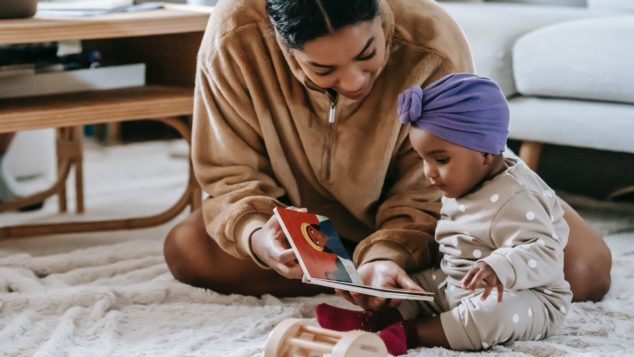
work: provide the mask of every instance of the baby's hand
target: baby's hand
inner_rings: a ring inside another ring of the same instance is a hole
[[[503,287],[494,270],[487,264],[483,262],[477,262],[466,275],[461,282],[461,286],[466,289],[473,291],[482,284],[484,284],[485,288],[480,300],[485,300],[490,294],[495,287],[498,293],[497,303],[502,303]]]

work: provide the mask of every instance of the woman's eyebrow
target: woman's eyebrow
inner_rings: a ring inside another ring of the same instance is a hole
[[[373,37],[369,38],[362,50],[354,57],[355,60],[360,58],[373,43],[375,39],[374,35]],[[307,61],[308,64],[315,67],[326,68],[330,69],[336,67],[336,65],[324,64],[317,63],[312,61]]]
[[[375,39],[374,35],[373,37],[369,38],[364,47],[355,58],[356,59],[357,59],[363,56],[363,55],[366,51],[373,43]]]

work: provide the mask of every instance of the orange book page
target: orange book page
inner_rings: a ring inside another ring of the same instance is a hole
[[[303,212],[282,208],[277,208],[278,216],[282,219],[284,226],[289,234],[305,268],[308,272],[309,278],[314,278],[332,280],[347,282],[352,282],[352,279],[343,265],[343,259],[350,260],[339,238],[334,231],[329,221],[324,217],[318,216],[312,213]]]

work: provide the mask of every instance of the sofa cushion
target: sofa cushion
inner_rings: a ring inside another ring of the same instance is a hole
[[[634,128],[634,105],[628,104],[547,98],[523,97],[515,97],[509,101],[511,110],[510,133],[510,139],[528,140],[561,145],[634,153],[634,142],[633,138]]]
[[[495,2],[518,3],[531,4],[535,5],[558,6],[576,6],[583,7],[587,6],[587,0],[488,0],[486,1]]]
[[[442,5],[452,17],[456,20],[463,30],[473,53],[477,73],[495,80],[501,87],[505,94],[509,96],[517,92],[513,77],[511,49],[516,40],[523,35],[541,27],[567,20],[599,16],[602,14],[582,8],[568,7],[540,6],[520,4],[484,3],[478,4],[442,3]]]
[[[517,87],[520,93],[526,95],[576,98],[634,103],[634,16],[625,16],[594,19],[588,19],[559,24],[537,30],[524,36],[517,41],[513,51],[513,65]]]
[[[613,10],[617,10],[634,11],[634,1],[630,0],[588,0],[588,8],[607,10],[605,9]]]

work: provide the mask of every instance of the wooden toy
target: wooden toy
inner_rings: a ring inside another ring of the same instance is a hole
[[[359,330],[346,332],[340,332],[311,325],[311,320],[305,319],[286,319],[278,324],[272,331],[267,341],[263,357],[319,357],[323,356],[340,357],[384,357],[388,355],[387,350],[383,342],[376,334]]]

